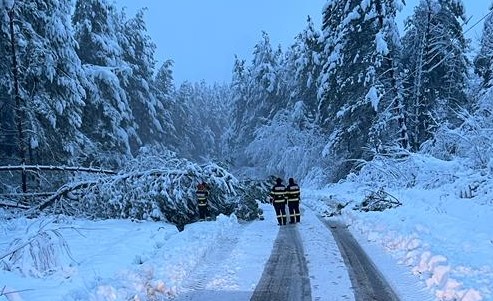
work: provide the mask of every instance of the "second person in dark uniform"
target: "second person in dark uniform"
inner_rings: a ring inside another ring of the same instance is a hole
[[[295,182],[293,178],[289,178],[288,182],[288,186],[286,188],[286,194],[291,224],[300,222],[300,207],[299,209],[300,201],[300,188]]]

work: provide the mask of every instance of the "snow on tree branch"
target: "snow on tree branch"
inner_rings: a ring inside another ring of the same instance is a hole
[[[50,210],[56,213],[93,218],[125,218],[167,221],[177,225],[183,225],[194,221],[197,217],[197,207],[195,195],[196,184],[206,182],[210,189],[209,200],[211,214],[215,216],[222,214],[228,215],[234,213],[241,201],[242,188],[240,182],[231,174],[223,168],[212,162],[201,165],[175,157],[174,153],[156,154],[143,150],[143,153],[126,165],[123,170],[114,175],[83,174],[61,188],[53,195],[43,200],[40,204],[28,211],[33,213],[43,210]]]

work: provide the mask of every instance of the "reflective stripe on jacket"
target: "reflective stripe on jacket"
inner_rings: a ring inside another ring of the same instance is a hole
[[[198,202],[198,206],[206,206],[207,204],[207,200],[208,192],[205,190],[197,190],[196,193],[197,200]]]
[[[284,185],[280,184],[276,184],[271,190],[270,195],[272,198],[274,203],[281,203],[286,202],[286,188]]]
[[[286,193],[287,201],[289,202],[293,202],[300,201],[300,189],[298,185],[296,184],[292,185],[288,185],[286,189]]]

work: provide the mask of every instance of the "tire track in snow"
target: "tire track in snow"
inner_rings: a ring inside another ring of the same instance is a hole
[[[207,251],[203,259],[193,272],[185,279],[181,286],[180,290],[183,293],[187,293],[192,291],[207,290],[213,290],[214,288],[237,287],[235,271],[230,268],[226,259],[230,258],[238,242],[237,234],[231,235],[227,233],[218,237]]]
[[[279,233],[274,244],[274,248],[270,257],[265,267],[264,272],[252,296],[251,301],[312,301],[311,288],[307,265],[304,255],[303,245],[297,228],[294,224],[280,227]]]
[[[335,238],[348,269],[349,275],[354,288],[355,297],[357,301],[398,301],[400,300],[383,276],[360,246],[346,227],[340,223],[332,221],[324,221],[324,223],[330,230]]]

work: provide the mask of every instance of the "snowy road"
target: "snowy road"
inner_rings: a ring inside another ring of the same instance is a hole
[[[151,222],[71,220],[59,230],[71,248],[72,257],[60,257],[70,264],[77,260],[76,264],[44,278],[25,277],[13,271],[3,271],[0,275],[0,282],[7,287],[11,300],[34,301],[129,300],[218,301],[279,300],[322,301],[397,300],[384,294],[389,289],[374,287],[382,282],[379,274],[370,263],[360,263],[367,256],[356,245],[349,232],[343,231],[333,234],[315,212],[305,207],[301,208],[302,217],[300,224],[278,227],[273,206],[262,204],[265,220],[245,223],[237,220],[235,216],[220,216],[214,221],[189,224],[179,233],[174,226]],[[407,299],[401,287],[412,288],[416,280],[408,281],[401,275],[393,273],[389,276],[389,266],[395,264],[392,259],[375,261],[397,292],[400,300],[432,300],[417,296],[415,288]],[[379,257],[363,243],[366,253],[371,255],[372,260]],[[18,232],[24,231],[25,224],[19,222]],[[342,240],[344,245],[342,255],[339,249]],[[345,265],[350,262],[350,269]],[[52,227],[60,227],[58,223]],[[17,299],[12,299],[14,293]]]
[[[331,231],[339,246],[339,248],[348,268],[349,275],[354,288],[355,300],[360,301],[373,300],[398,301],[399,299],[393,290],[384,278],[378,269],[356,241],[348,230],[346,226],[340,223],[331,221],[324,221],[324,223]]]
[[[303,247],[301,239],[298,230],[295,225],[281,226],[275,242],[273,250],[265,269],[251,299],[253,301],[275,300],[292,301],[312,301],[310,282],[308,270],[305,259]]]
[[[182,292],[176,300],[181,301],[215,300],[290,301],[333,300],[363,301],[372,300],[399,301],[396,296],[381,274],[358,244],[351,234],[344,226],[330,222],[319,220],[311,210],[305,208],[303,214],[306,218],[302,224],[280,226],[275,226],[267,221],[264,226],[279,228],[271,230],[277,234],[271,249],[264,250],[268,256],[262,274],[252,292],[247,289],[223,289],[229,287],[233,288],[238,275],[232,268],[238,257],[242,238],[238,237],[224,237],[217,243],[217,247],[211,248],[200,264],[196,268],[187,278],[182,285]],[[314,258],[306,248],[312,248],[312,241],[307,240],[307,233],[312,237],[319,237],[321,245],[316,248],[330,250],[331,253],[322,256],[326,262],[316,263],[318,269],[329,270],[329,275],[320,279],[320,273],[309,270],[314,267],[313,263],[307,264]],[[344,293],[334,287],[343,286],[348,283],[342,279],[346,277],[352,282],[352,288],[343,289]],[[243,237],[252,235],[246,227],[243,233]],[[334,267],[338,267],[340,271],[334,271]],[[313,287],[317,292],[312,293]]]

